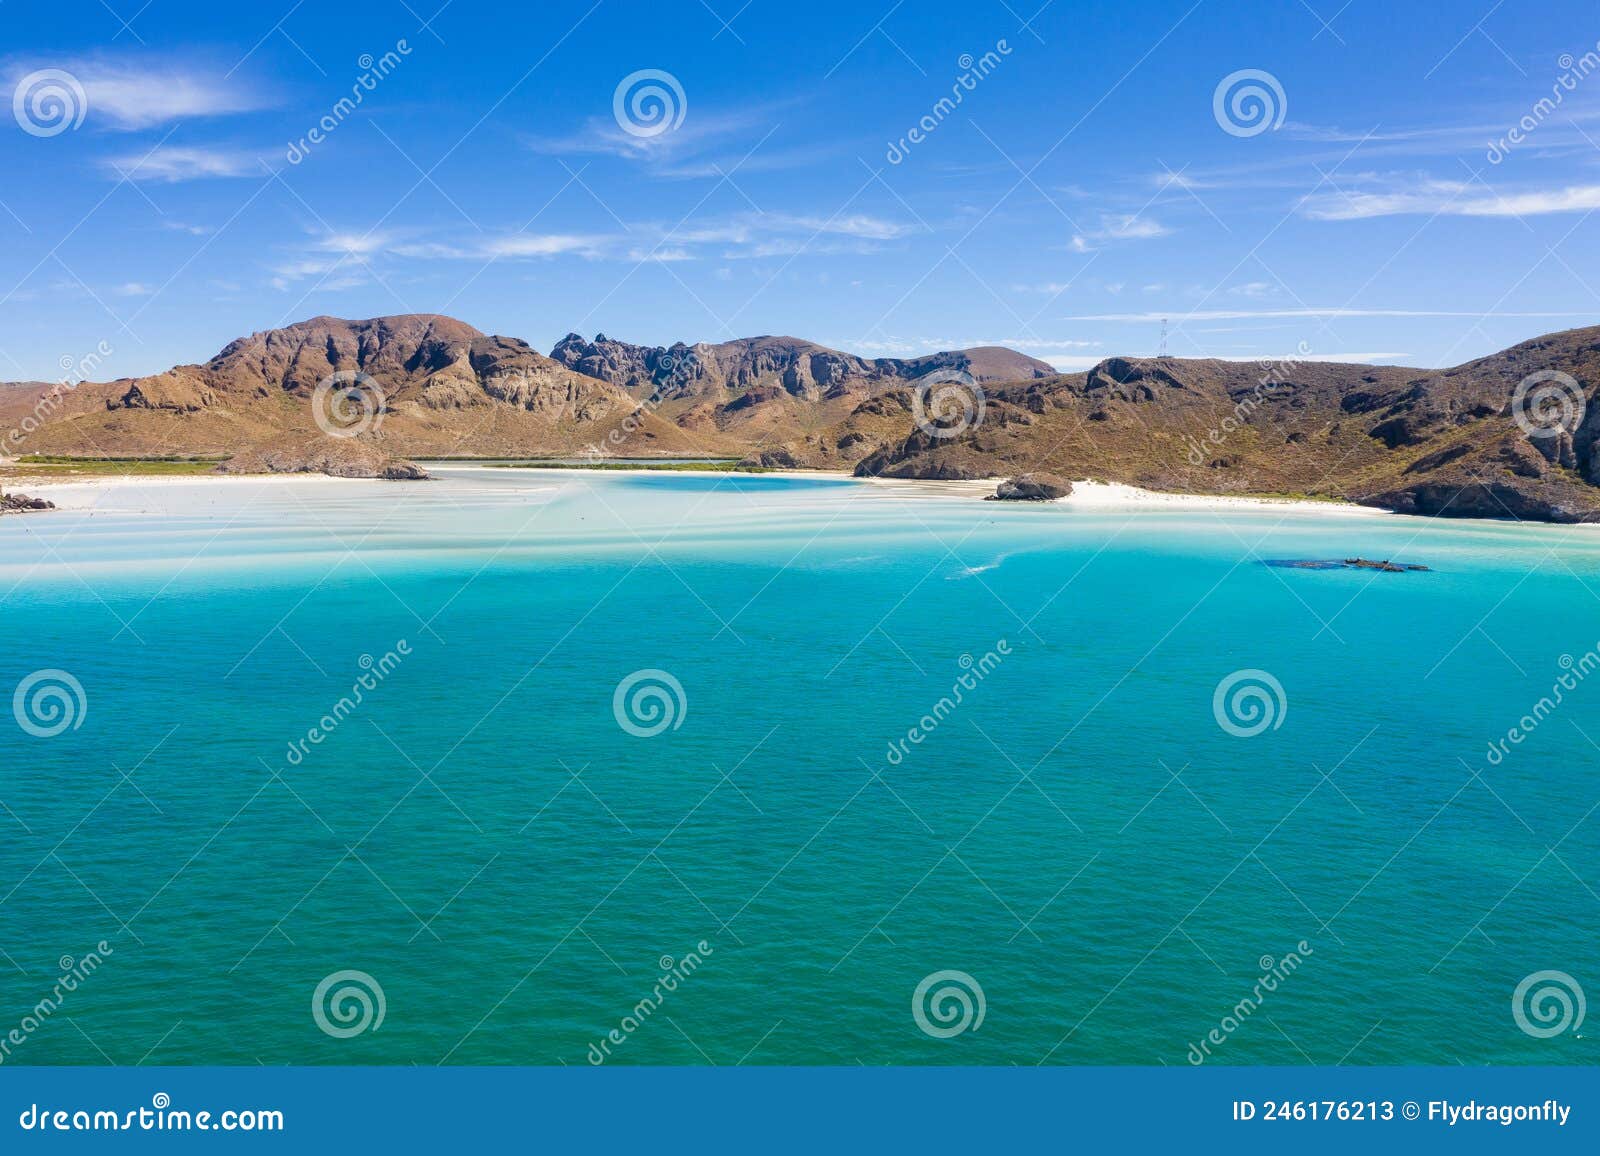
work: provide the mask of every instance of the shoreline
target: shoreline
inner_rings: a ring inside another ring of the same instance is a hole
[[[1258,496],[1189,494],[1149,490],[1129,485],[1074,478],[1072,494],[1054,501],[996,503],[1007,507],[1056,506],[1088,512],[1146,509],[1226,511],[1272,511],[1308,514],[1398,517],[1391,511],[1344,502]],[[92,475],[52,477],[41,474],[20,474],[1,479],[8,490],[45,496],[69,497],[121,488],[168,487],[176,485],[221,486],[251,484],[285,485],[380,482],[387,486],[407,484],[372,478],[345,478],[315,473],[276,474]],[[519,467],[514,474],[558,474],[574,480],[591,472],[620,477],[669,474],[718,477],[821,479],[853,482],[906,497],[940,497],[985,500],[992,494],[1001,478],[962,480],[860,478],[845,470],[768,469],[759,472],[720,470],[662,470],[645,467],[589,471],[577,467]],[[424,467],[441,476],[488,470],[493,467],[461,461],[431,462]]]
[[[1018,508],[1088,515],[1205,513],[1313,518],[1386,518],[1464,526],[1600,531],[1600,523],[1573,523],[1511,518],[1451,518],[1409,514],[1341,501],[1286,497],[1163,492],[1117,483],[1072,478],[1073,493],[1052,501],[994,501],[993,511]],[[149,495],[173,487],[191,486],[221,501],[229,486],[314,486],[320,484],[398,486],[408,493],[407,485],[428,485],[377,478],[347,478],[317,473],[47,476],[42,474],[0,474],[5,491],[52,501],[57,509],[4,514],[6,523],[26,512],[40,519],[52,513],[108,513],[107,498],[135,498],[138,491]],[[629,476],[670,473],[704,477],[821,479],[858,483],[884,501],[958,500],[964,503],[983,501],[992,495],[1001,478],[956,480],[861,478],[843,470],[768,469],[757,472],[717,470],[664,471],[647,467],[603,471],[529,467],[513,471],[496,470],[494,490],[505,493],[557,489],[587,473]],[[434,463],[435,479],[490,485],[487,467],[465,462]],[[510,486],[502,484],[515,475],[540,474],[538,485]],[[470,471],[480,476],[463,478]]]
[[[1324,515],[1348,515],[1386,517],[1402,517],[1391,510],[1343,501],[1261,496],[1188,494],[1148,490],[1128,485],[1085,480],[1073,482],[1073,492],[1060,503],[1083,509],[1166,507],[1214,510],[1253,509]]]
[[[1089,510],[1178,506],[1191,509],[1244,509],[1289,510],[1306,513],[1396,516],[1392,511],[1335,500],[1318,500],[1261,496],[1189,494],[1149,490],[1134,486],[1083,479],[1073,479],[1073,492],[1065,498],[1041,502],[1004,502],[1003,506],[1061,506]],[[722,477],[832,479],[921,495],[989,499],[1003,478],[971,479],[906,479],[857,476],[845,470],[765,469],[759,471],[674,469],[670,471],[647,467],[589,470],[582,467],[518,466],[519,473],[556,473],[572,475],[599,473],[621,476],[680,474]],[[435,464],[419,458],[425,468],[445,472],[491,467],[456,461]]]

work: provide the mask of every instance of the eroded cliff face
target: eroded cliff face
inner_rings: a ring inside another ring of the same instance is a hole
[[[765,336],[721,343],[648,347],[617,341],[600,334],[591,342],[571,333],[552,349],[552,358],[577,371],[629,389],[663,397],[700,396],[720,392],[726,400],[751,390],[775,387],[793,396],[810,398],[853,389],[864,394],[895,387],[942,368],[967,372],[980,381],[1011,381],[1053,374],[1050,365],[997,346],[945,352],[914,359],[865,359],[792,337]]]

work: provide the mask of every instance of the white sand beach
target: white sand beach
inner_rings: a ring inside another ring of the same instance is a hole
[[[152,475],[55,477],[20,474],[4,478],[5,488],[47,498],[64,509],[86,509],[103,505],[108,498],[176,486],[217,488],[219,495],[228,488],[268,486],[302,486],[333,483],[354,486],[389,486],[406,484],[368,479],[346,479],[311,473],[264,475]],[[1228,510],[1235,511],[1262,510],[1331,516],[1393,516],[1386,511],[1345,502],[1160,492],[1128,485],[1083,479],[1074,480],[1072,494],[1051,504],[1094,512],[1148,509]],[[672,473],[704,473],[722,477],[788,477],[804,479],[826,478],[860,482],[891,495],[910,499],[930,497],[984,499],[993,494],[999,479],[951,480],[856,478],[847,472],[791,470],[760,472],[679,470]],[[577,468],[520,467],[506,473],[577,480],[587,476],[661,475],[666,472],[647,468],[593,471]],[[428,470],[443,480],[466,474],[481,475],[487,467],[466,462],[428,463]]]
[[[1260,497],[1172,493],[1148,490],[1129,485],[1081,479],[1073,481],[1071,495],[1050,504],[1099,512],[1115,512],[1122,509],[1261,510],[1339,516],[1358,515],[1391,516],[1388,511],[1342,502]],[[933,495],[983,499],[993,494],[1000,479],[938,481],[930,480],[862,479],[871,485],[899,490],[907,495]]]

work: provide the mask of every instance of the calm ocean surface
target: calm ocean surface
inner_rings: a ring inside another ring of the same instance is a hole
[[[1559,970],[1600,993],[1600,678],[1580,680],[1600,638],[1600,530],[1276,511],[1019,507],[839,480],[450,468],[434,484],[163,482],[76,498],[81,510],[0,520],[0,699],[38,670],[67,672],[83,689],[61,734],[26,701],[0,723],[0,1036],[17,1027],[7,1064],[585,1064],[612,1031],[609,1063],[1184,1063],[1213,1030],[1209,1063],[1600,1063],[1592,1023],[1542,1039],[1520,1028],[1512,996],[1526,976]],[[383,994],[348,1037],[318,986],[341,971],[364,972]],[[1428,563],[1433,573],[1283,570],[1260,559],[1360,556]],[[1262,730],[1213,692],[1239,670],[1268,673]],[[1572,662],[1574,690],[1505,755],[1488,756]],[[972,1003],[912,1007],[919,983],[948,970]],[[98,970],[55,995],[56,983],[104,940]],[[640,670],[652,673],[617,707],[616,688]],[[364,673],[360,704],[338,707]]]

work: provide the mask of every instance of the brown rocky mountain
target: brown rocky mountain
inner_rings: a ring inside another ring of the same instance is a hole
[[[1600,406],[1593,383],[1600,381],[1600,327],[1547,335],[1452,369],[1428,372],[1405,368],[1287,361],[1264,366],[1209,360],[1111,358],[1088,372],[987,388],[982,422],[946,437],[919,430],[865,457],[855,471],[865,476],[962,478],[1047,470],[1069,478],[1089,477],[1163,490],[1215,494],[1298,494],[1345,499],[1411,514],[1600,522]],[[1548,390],[1549,411],[1539,408],[1540,390]],[[1518,401],[1518,390],[1531,377],[1526,399]]]
[[[882,414],[866,403],[936,370],[963,372],[985,384],[1037,379],[1054,373],[1048,364],[1003,347],[983,347],[937,353],[914,359],[866,359],[793,337],[765,336],[712,344],[642,347],[598,335],[591,343],[571,333],[552,349],[552,358],[574,370],[613,383],[649,405],[660,416],[704,435],[736,438],[748,448],[750,461],[758,465],[849,468],[865,453],[904,430],[903,412],[894,407]]]
[[[555,455],[580,453],[592,442],[623,441],[645,454],[740,453],[743,447],[692,433],[643,410],[623,389],[567,369],[517,339],[489,336],[453,319],[432,314],[353,321],[321,317],[236,340],[205,364],[180,366],[156,376],[60,388],[0,392],[7,414],[21,414],[44,403],[51,410],[44,425],[6,448],[11,453],[108,455],[251,455],[268,467],[287,469],[299,446],[309,452],[327,440],[360,441],[362,451],[347,446],[336,457],[352,471],[388,458],[431,456]],[[355,436],[330,440],[324,427]]]
[[[228,470],[313,469],[342,474],[408,474],[400,459],[451,456],[738,456],[760,464],[840,469],[890,477],[973,478],[1040,472],[1186,492],[1326,496],[1422,514],[1600,522],[1600,327],[1552,334],[1455,368],[1437,371],[1287,360],[1269,365],[1204,360],[1111,358],[1082,374],[1052,375],[1042,363],[1006,349],[963,350],[910,360],[864,359],[791,338],[763,337],[712,345],[646,347],[568,336],[547,358],[513,338],[488,336],[450,317],[418,315],[349,321],[323,317],[237,340],[210,361],[145,378],[63,388],[32,383],[0,387],[5,452],[109,456],[229,455]],[[1538,399],[1566,403],[1553,426]],[[329,438],[328,427],[357,437]]]
[[[1053,375],[1052,366],[1004,347],[983,347],[938,353],[915,359],[865,359],[792,337],[763,336],[720,343],[645,347],[614,340],[600,334],[590,343],[577,334],[569,334],[552,350],[551,357],[577,372],[609,381],[644,397],[672,398],[717,395],[725,401],[754,390],[780,389],[790,395],[815,399],[847,391],[869,393],[910,381],[940,368],[966,371],[982,383],[1016,381]]]

